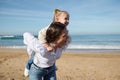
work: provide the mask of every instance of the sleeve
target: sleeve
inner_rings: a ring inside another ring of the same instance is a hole
[[[39,41],[41,44],[46,43],[46,39],[45,38],[46,36],[46,32],[48,28],[48,26],[44,28],[39,31],[38,36]]]
[[[44,55],[47,51],[47,49],[38,42],[40,41],[31,34],[27,32],[23,34],[23,41],[26,46],[27,44],[27,48],[28,47],[37,53],[41,53],[39,54]]]
[[[62,51],[65,51],[67,49],[67,45],[63,45],[65,46],[62,46],[61,50],[62,48]]]
[[[30,57],[34,52],[35,51],[27,46],[27,52]]]

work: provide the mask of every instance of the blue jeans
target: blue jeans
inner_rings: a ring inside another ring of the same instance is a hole
[[[34,51],[33,51],[30,58],[28,60],[26,64],[26,67],[29,71],[30,69],[34,59]]]
[[[51,67],[47,69],[48,68],[41,68],[33,64],[32,64],[30,69],[29,78],[31,80],[43,80],[41,79],[46,80],[56,80],[56,68],[54,64],[52,67]]]

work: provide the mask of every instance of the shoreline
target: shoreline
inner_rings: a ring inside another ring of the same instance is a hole
[[[58,61],[57,59],[56,65],[58,69],[56,72],[57,72],[57,80],[120,80],[120,73],[119,75],[120,69],[120,52],[81,52],[77,53],[73,52],[64,52],[60,59]],[[12,49],[0,48],[0,79],[3,80],[29,80],[27,76],[27,78],[23,76],[24,69],[26,61],[27,61],[28,57],[27,53],[25,49]]]
[[[77,53],[83,53],[86,52],[84,53],[94,52],[92,53],[97,52],[118,52],[116,53],[120,52],[120,49],[70,49],[68,48],[63,52],[68,53],[66,52],[70,53],[68,52]],[[21,49],[26,50],[26,46],[0,46],[0,49]]]

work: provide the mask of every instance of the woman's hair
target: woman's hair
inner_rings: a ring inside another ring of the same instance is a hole
[[[69,13],[66,11],[58,9],[55,9],[54,12],[54,16],[53,21],[55,21],[55,18],[58,17],[63,13],[67,14],[69,17]]]
[[[62,32],[65,28],[65,25],[59,22],[52,22],[46,32],[46,39],[47,43],[50,43],[54,41],[60,36]]]

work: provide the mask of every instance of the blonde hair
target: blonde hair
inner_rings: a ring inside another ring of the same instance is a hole
[[[58,9],[55,9],[54,12],[54,16],[53,21],[55,21],[55,18],[59,16],[63,13],[67,14],[69,17],[69,13],[66,11]]]

